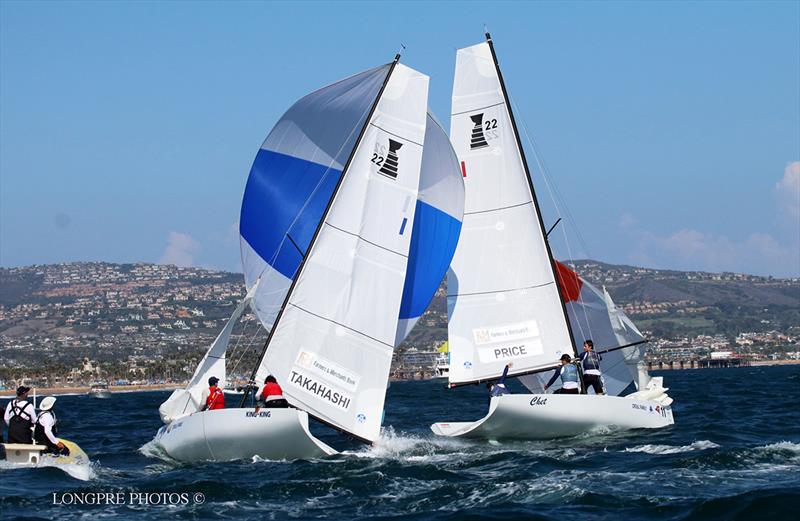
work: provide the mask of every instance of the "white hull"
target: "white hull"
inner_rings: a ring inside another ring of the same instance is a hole
[[[596,395],[537,394],[511,394],[492,398],[489,413],[483,419],[473,422],[435,423],[430,428],[436,435],[445,436],[496,440],[507,439],[549,439],[574,436],[600,428],[632,429],[645,428],[649,429],[666,427],[674,423],[671,407],[655,401],[633,397],[621,397]]]
[[[262,409],[256,415],[253,408],[232,408],[195,413],[175,420],[158,431],[155,441],[170,457],[183,462],[208,461],[228,461],[240,459],[250,459],[257,456],[263,459],[277,460],[321,457],[337,453],[333,449],[313,436],[308,429],[308,413],[295,409]]]
[[[93,390],[88,393],[92,398],[106,399],[111,397],[111,392],[108,390]]]

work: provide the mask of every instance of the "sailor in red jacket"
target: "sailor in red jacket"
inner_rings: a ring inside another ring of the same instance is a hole
[[[282,390],[276,379],[273,375],[268,375],[265,380],[265,384],[259,396],[256,396],[256,413],[260,407],[273,408],[287,408],[290,406],[282,394]]]
[[[224,395],[222,390],[217,386],[219,379],[213,376],[208,379],[209,388],[203,392],[201,399],[205,400],[203,405],[201,411],[209,410],[224,409]]]

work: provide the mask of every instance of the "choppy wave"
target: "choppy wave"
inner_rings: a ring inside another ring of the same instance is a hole
[[[94,400],[79,396],[59,398],[59,417],[69,438],[77,440],[93,461],[91,482],[78,481],[60,469],[42,468],[11,469],[0,464],[0,517],[8,512],[21,517],[75,519],[91,517],[161,519],[165,517],[247,519],[259,518],[348,519],[460,520],[464,517],[487,519],[555,519],[574,516],[589,521],[621,516],[627,519],[725,519],[739,517],[792,518],[800,498],[800,425],[785,404],[796,403],[800,389],[787,378],[797,368],[770,368],[771,393],[752,393],[748,381],[766,376],[742,370],[673,371],[666,375],[673,395],[676,425],[665,430],[601,431],[562,440],[526,442],[504,441],[493,443],[433,436],[428,426],[442,418],[475,419],[486,412],[485,388],[477,387],[447,391],[435,382],[403,382],[392,385],[387,398],[386,428],[374,446],[361,446],[312,421],[312,432],[342,453],[317,460],[280,461],[246,460],[223,463],[198,462],[189,464],[172,461],[151,438],[161,424],[157,408],[170,391],[113,395],[111,400]],[[52,492],[65,490],[135,491],[204,493],[205,504],[163,508],[119,506],[49,508]],[[714,394],[718,388],[735,406],[719,406],[722,394]],[[707,383],[712,372],[716,385],[709,390]]]
[[[675,454],[718,448],[721,446],[708,440],[700,440],[687,445],[680,446],[662,445],[656,445],[648,444],[629,448],[625,448],[623,452],[632,452],[630,453],[640,452],[659,455],[666,454]]]

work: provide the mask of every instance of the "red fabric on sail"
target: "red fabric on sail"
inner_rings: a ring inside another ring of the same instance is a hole
[[[557,260],[554,260],[557,268],[557,272],[562,296],[565,302],[578,301],[580,297],[581,288],[583,283],[578,275],[571,269]]]

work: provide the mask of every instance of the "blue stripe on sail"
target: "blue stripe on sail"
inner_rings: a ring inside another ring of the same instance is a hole
[[[456,248],[461,228],[461,222],[444,212],[418,199],[416,206],[408,263],[399,316],[400,319],[416,318],[422,315],[432,299],[450,264]]]
[[[240,234],[262,259],[289,279],[293,279],[338,181],[342,172],[316,163],[265,149],[260,149],[253,164],[244,193],[240,218]],[[292,239],[283,241],[286,234]]]

